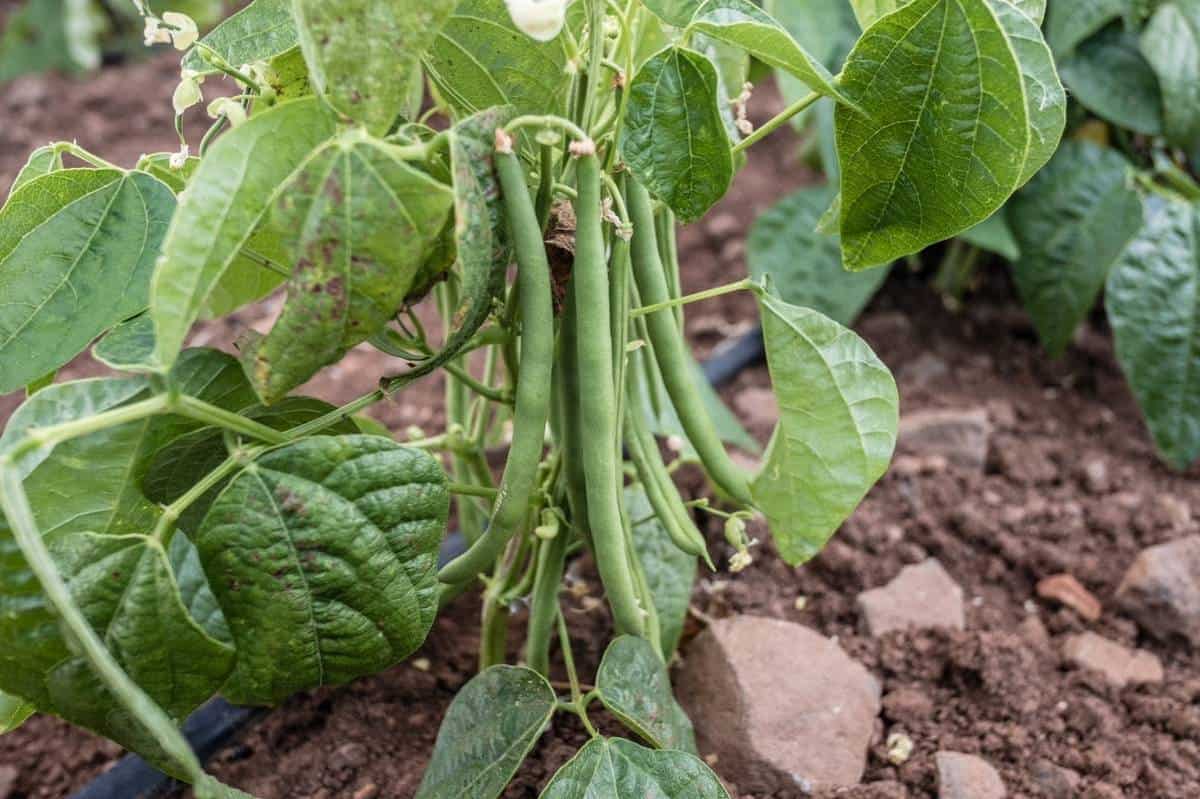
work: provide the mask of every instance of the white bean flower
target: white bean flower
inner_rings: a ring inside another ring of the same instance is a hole
[[[203,101],[201,85],[203,77],[185,69],[180,82],[173,93],[172,103],[177,116],[181,115],[188,109]]]
[[[228,119],[230,126],[236,128],[246,121],[247,117],[246,111],[242,103],[234,98],[226,97],[221,97],[210,103],[207,109],[209,116],[215,119],[223,115]]]
[[[177,50],[184,51],[189,49],[199,38],[198,24],[190,16],[177,12],[165,12],[160,19],[152,15],[145,16],[144,39],[146,46],[151,46],[157,44],[172,43]]]
[[[509,13],[516,27],[537,41],[548,42],[558,36],[565,24],[566,11],[571,0],[505,0]]]

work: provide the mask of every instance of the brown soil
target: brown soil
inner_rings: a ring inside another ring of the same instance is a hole
[[[1070,572],[1103,601],[1110,600],[1123,571],[1141,549],[1196,530],[1183,507],[1200,514],[1198,471],[1174,475],[1157,462],[1100,320],[1087,327],[1066,359],[1054,364],[1042,354],[1001,270],[995,269],[963,315],[948,313],[919,277],[900,269],[857,327],[899,377],[904,413],[933,408],[987,408],[996,427],[987,469],[980,475],[949,468],[917,476],[892,472],[881,482],[823,555],[803,569],[788,568],[764,544],[755,567],[735,577],[724,573],[700,581],[693,599],[700,616],[751,613],[789,619],[834,637],[881,679],[885,700],[863,787],[835,795],[861,799],[936,796],[932,755],[941,748],[980,754],[999,768],[1013,797],[1075,795],[1099,799],[1186,799],[1200,795],[1200,655],[1142,638],[1134,622],[1108,609],[1096,624],[1035,596],[1034,586],[1043,576]],[[265,799],[412,797],[448,702],[474,671],[478,605],[462,600],[439,619],[427,645],[414,659],[382,675],[296,697],[249,730],[211,764],[216,775]],[[165,100],[174,77],[169,58],[107,73],[90,84],[36,77],[0,89],[0,188],[6,187],[32,145],[72,134],[125,164],[144,151],[173,148]],[[777,197],[812,178],[792,157],[795,147],[785,134],[757,152],[731,194],[709,221],[684,233],[685,288],[698,290],[745,274],[743,236],[751,220]],[[893,633],[878,640],[862,634],[854,597],[930,556],[939,558],[966,593],[969,603],[966,632]],[[0,762],[20,773],[10,799],[66,797],[110,763],[117,749],[54,719],[38,718],[0,741]],[[1167,669],[1164,685],[1114,690],[1095,675],[1067,668],[1057,654],[1057,637],[1086,629],[1158,654]],[[585,738],[576,721],[560,717],[538,746],[505,797],[530,799]],[[744,298],[727,298],[692,309],[688,329],[701,355],[754,324],[754,305]],[[370,388],[387,363],[365,350],[312,383],[310,392],[342,402]],[[394,429],[439,424],[439,385],[431,380],[411,388],[378,415]],[[762,441],[774,422],[760,392],[769,382],[764,368],[741,375],[723,394]],[[605,613],[571,600],[568,612],[585,675],[594,668],[609,630]],[[226,346],[240,325],[263,323],[271,303],[199,332],[196,340]],[[1046,793],[1041,760],[1075,771],[1082,780],[1076,793]],[[884,741],[890,732],[906,732],[917,745],[913,757],[898,769],[887,762]],[[1083,464],[1103,462],[1108,484],[1085,483]],[[736,792],[737,763],[716,765],[740,799],[769,799]],[[66,371],[71,378],[98,371],[85,357]],[[723,561],[730,554],[715,526],[709,538]],[[591,568],[581,561],[575,571],[594,585]],[[0,415],[16,403],[0,399]]]

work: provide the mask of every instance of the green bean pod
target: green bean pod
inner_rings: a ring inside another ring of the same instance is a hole
[[[556,537],[540,543],[533,589],[530,602],[530,612],[526,642],[526,664],[544,676],[548,676],[550,644],[555,630],[556,617],[559,610],[558,596],[563,576],[569,536],[567,529],[560,529]]]
[[[495,160],[516,252],[522,328],[520,347],[521,370],[516,389],[512,443],[495,507],[487,530],[465,553],[444,567],[439,574],[441,582],[453,584],[469,581],[490,567],[516,532],[525,523],[543,449],[551,395],[551,382],[554,354],[554,325],[549,264],[540,227],[519,159],[511,150],[504,152],[498,147]]]
[[[630,568],[629,555],[621,517],[621,471],[617,456],[618,420],[611,331],[609,275],[603,231],[600,163],[594,152],[579,156],[576,164],[578,189],[576,256],[572,281],[578,330],[579,409],[585,428],[582,443],[590,527],[597,564],[619,632],[644,636],[645,614],[639,603],[635,579]]]
[[[561,418],[560,445],[563,451],[563,466],[572,525],[584,540],[590,540],[586,486],[586,477],[583,466],[583,422],[580,415],[579,399],[582,393],[578,365],[578,345],[577,320],[572,279],[567,295],[564,310],[560,322],[559,353],[555,366],[555,388],[558,394],[559,412]]]
[[[646,325],[664,383],[687,437],[697,452],[706,471],[715,484],[737,502],[745,506],[753,505],[747,474],[732,462],[721,441],[709,413],[696,389],[685,343],[674,313],[668,308],[646,315]],[[633,251],[634,274],[642,303],[650,306],[668,302],[670,295],[656,236],[652,201],[644,187],[631,178],[627,198],[631,220],[634,224]]]

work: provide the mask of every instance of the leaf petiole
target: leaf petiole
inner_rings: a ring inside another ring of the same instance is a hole
[[[757,281],[749,278],[739,281],[681,297],[654,304],[632,309],[630,313],[631,317],[635,318],[709,299],[740,291],[750,291],[759,296],[763,295],[764,289]]]
[[[731,151],[735,154],[743,152],[781,127],[793,118],[810,107],[824,95],[813,92],[792,104],[733,147]]]

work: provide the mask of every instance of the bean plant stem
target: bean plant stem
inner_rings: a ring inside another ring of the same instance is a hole
[[[759,295],[762,291],[761,286],[752,279],[748,278],[737,282],[705,290],[681,297],[633,309],[630,313],[635,318],[671,309],[741,291],[752,291]]]
[[[288,444],[289,438],[286,434],[241,415],[218,407],[186,395],[180,395],[172,404],[172,409],[185,416],[207,424],[216,426],[272,444]]]
[[[819,93],[813,92],[792,104],[762,126],[733,147],[733,153],[737,154],[743,152],[769,135],[784,125],[794,117],[810,107],[823,96]]]
[[[479,485],[454,482],[447,483],[447,490],[454,495],[480,497],[494,500],[499,493],[498,489],[491,487]]]

